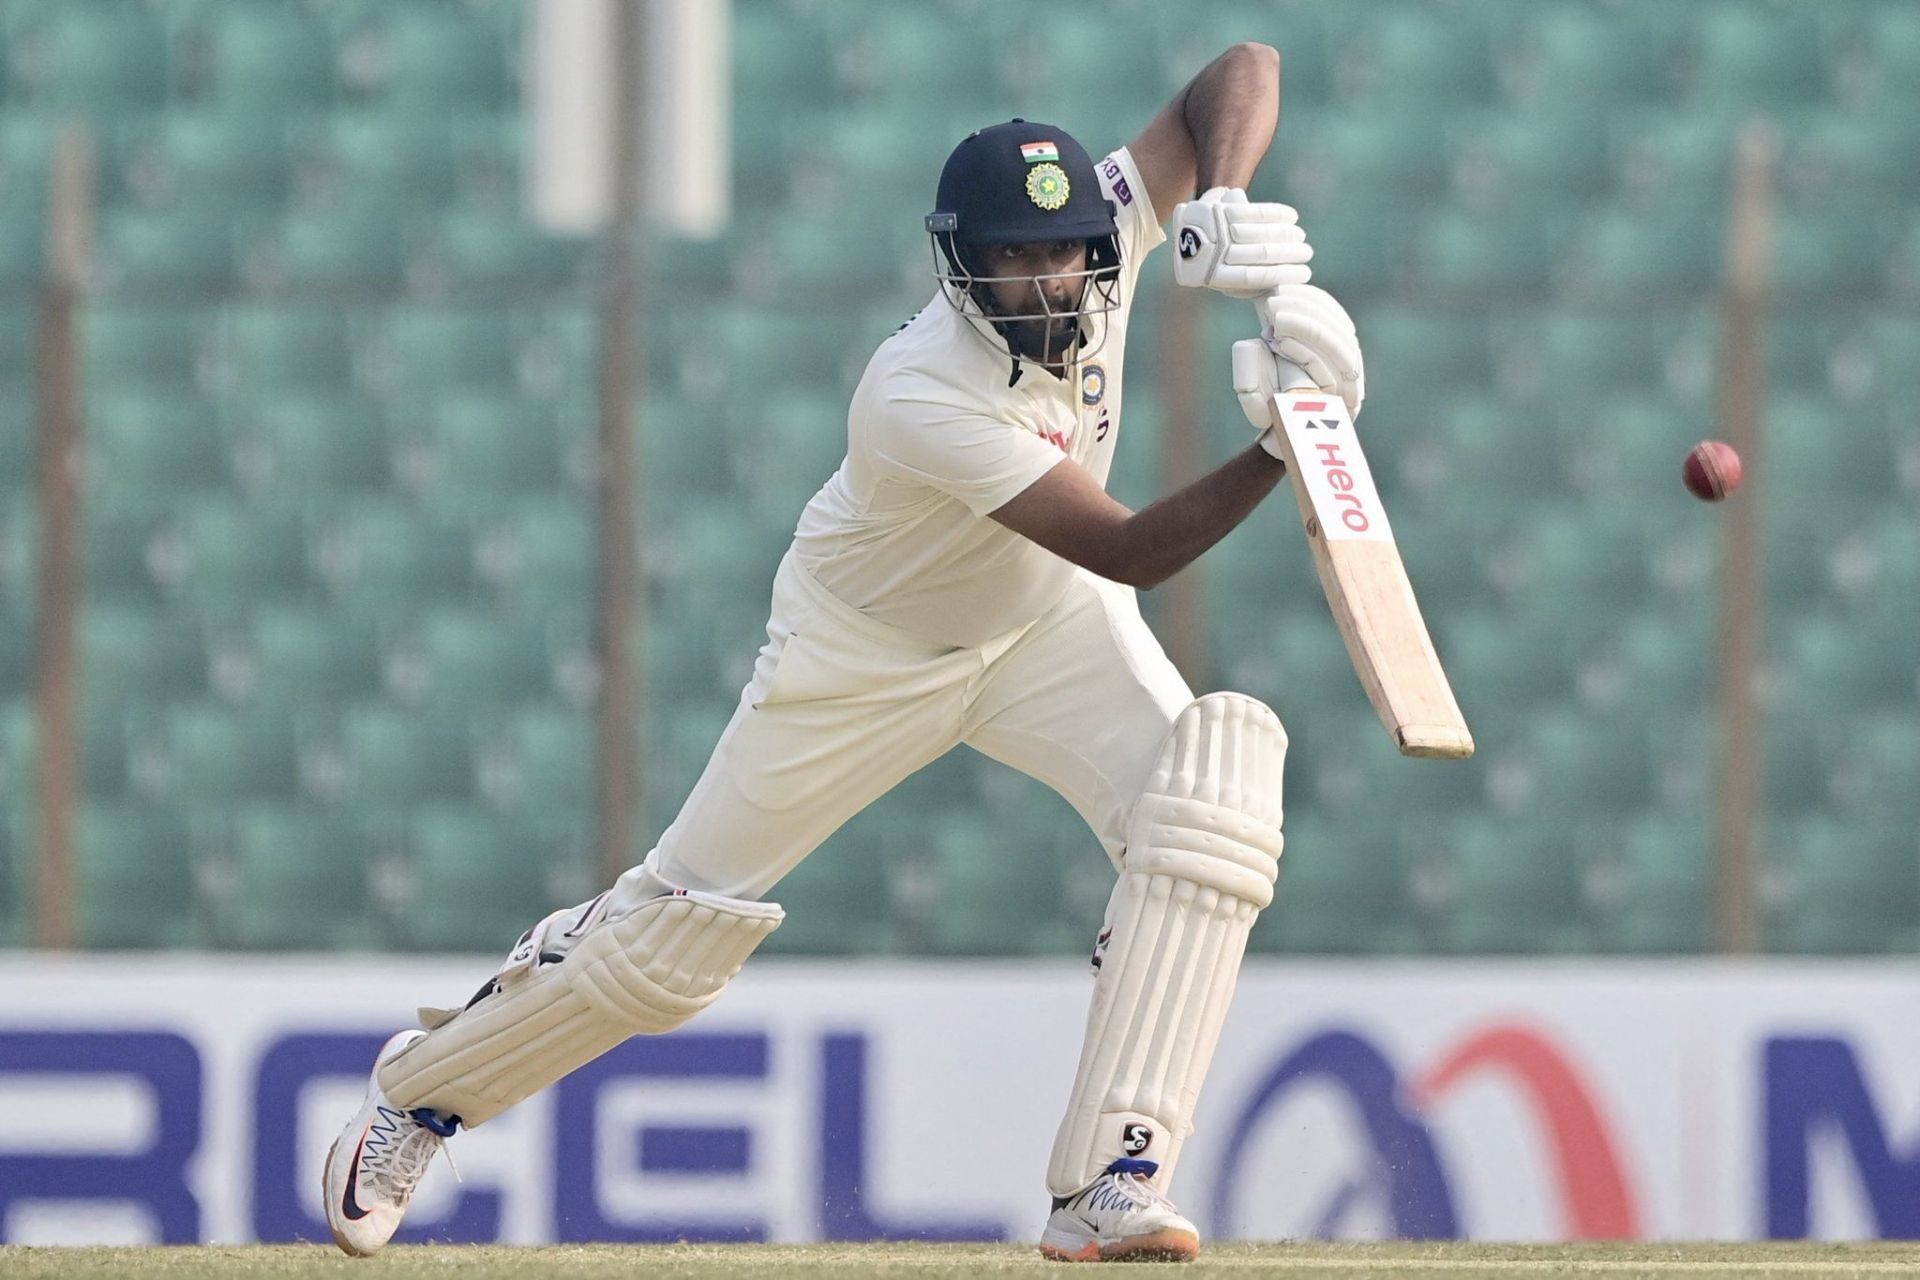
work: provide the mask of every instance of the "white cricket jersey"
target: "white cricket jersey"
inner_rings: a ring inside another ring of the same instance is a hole
[[[1119,307],[1107,315],[1108,334],[1100,348],[1063,379],[1029,361],[1011,387],[1012,361],[940,295],[875,351],[850,404],[846,459],[801,515],[792,551],[797,559],[833,596],[880,621],[945,645],[976,646],[1031,622],[1062,597],[1076,567],[987,517],[1069,456],[1105,486],[1121,419],[1124,346],[1138,276],[1145,254],[1165,239],[1134,161],[1123,147],[1095,164],[1102,188],[1115,205],[1122,265]]]

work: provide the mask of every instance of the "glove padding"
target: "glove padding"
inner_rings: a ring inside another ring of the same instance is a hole
[[[1257,429],[1279,425],[1271,404],[1271,395],[1291,388],[1283,384],[1279,364],[1296,365],[1319,390],[1340,396],[1353,416],[1359,415],[1365,396],[1364,362],[1353,322],[1343,306],[1324,290],[1307,284],[1277,289],[1254,302],[1262,322],[1262,339],[1237,342],[1233,348],[1234,387],[1246,416]]]
[[[1284,286],[1304,285],[1311,277],[1307,264],[1313,254],[1293,208],[1279,203],[1251,203],[1241,188],[1214,187],[1193,200],[1179,203],[1174,210],[1175,280],[1183,286],[1211,288],[1235,297],[1255,297]]]

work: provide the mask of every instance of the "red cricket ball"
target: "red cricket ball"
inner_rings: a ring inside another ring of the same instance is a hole
[[[1742,477],[1742,463],[1738,454],[1729,444],[1709,439],[1698,444],[1687,454],[1683,464],[1683,480],[1688,490],[1703,501],[1718,501],[1724,499],[1739,487]]]

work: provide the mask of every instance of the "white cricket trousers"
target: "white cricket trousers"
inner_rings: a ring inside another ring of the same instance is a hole
[[[736,710],[688,800],[642,865],[621,878],[625,881],[651,870],[674,885],[758,900],[834,831],[905,778],[962,742],[1049,785],[1076,807],[1118,867],[1128,821],[1171,724],[1194,696],[1145,624],[1132,589],[1081,571],[1061,600],[1035,621],[978,647],[945,647],[870,618],[831,595],[789,552],[776,574],[768,635]]]

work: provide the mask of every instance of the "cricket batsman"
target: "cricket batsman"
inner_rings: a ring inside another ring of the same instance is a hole
[[[878,348],[851,399],[846,460],[808,504],[774,580],[767,643],[701,778],[652,851],[602,895],[536,923],[464,1008],[421,1011],[424,1028],[399,1032],[379,1051],[366,1100],[328,1153],[324,1209],[338,1245],[368,1255],[391,1239],[430,1160],[457,1128],[478,1126],[634,1035],[671,1032],[714,1001],[784,914],[766,895],[837,828],[915,771],[963,742],[1054,787],[1096,832],[1118,875],[1094,954],[1095,983],[1082,1052],[1046,1176],[1053,1203],[1039,1247],[1051,1259],[1195,1258],[1199,1235],[1167,1196],[1256,915],[1271,899],[1282,847],[1281,775],[1288,740],[1273,710],[1239,692],[1195,697],[1143,621],[1134,593],[1173,576],[1240,523],[1283,477],[1271,407],[1284,361],[1357,410],[1364,390],[1361,353],[1346,311],[1308,281],[1311,252],[1293,209],[1244,195],[1278,122],[1279,55],[1264,44],[1237,44],[1206,66],[1128,146],[1096,161],[1064,130],[1018,119],[970,134],[947,159],[928,218],[939,295]],[[1265,331],[1235,356],[1237,393],[1260,439],[1207,476],[1135,513],[1104,491],[1121,423],[1127,326],[1140,270],[1172,219],[1178,283],[1256,300]]]

